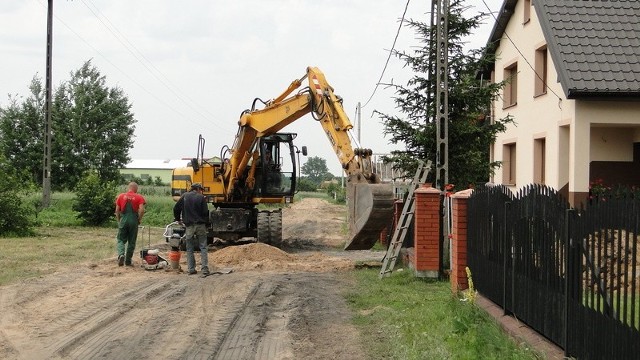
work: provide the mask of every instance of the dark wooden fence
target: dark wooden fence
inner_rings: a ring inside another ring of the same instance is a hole
[[[638,246],[640,239],[640,199],[629,194],[604,195],[594,200],[583,209],[574,209],[554,190],[546,186],[530,185],[514,194],[504,186],[478,187],[469,200],[468,229],[468,262],[474,277],[474,283],[479,292],[502,307],[506,314],[513,315],[564,349],[566,354],[581,359],[640,359],[640,250]]]

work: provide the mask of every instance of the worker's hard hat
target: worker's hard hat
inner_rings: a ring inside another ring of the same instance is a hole
[[[193,183],[191,186],[191,190],[198,189],[203,190],[203,187],[201,183]]]

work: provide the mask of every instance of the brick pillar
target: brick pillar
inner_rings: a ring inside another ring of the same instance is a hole
[[[452,200],[452,230],[451,237],[452,241],[451,260],[452,258],[450,280],[452,292],[456,293],[460,291],[468,289],[468,281],[466,272],[467,262],[467,207],[468,199],[472,193],[471,189],[458,192],[451,196]]]
[[[414,192],[415,198],[415,214],[414,249],[410,260],[413,265],[413,269],[417,277],[424,277],[435,278],[439,277],[440,267],[440,249],[441,245],[440,236],[440,198],[441,194],[440,190],[434,188],[429,184],[424,184]]]

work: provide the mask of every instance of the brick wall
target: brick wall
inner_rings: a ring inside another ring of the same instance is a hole
[[[440,190],[434,188],[429,184],[424,184],[414,192],[415,198],[415,215],[414,248],[410,260],[416,276],[438,278],[440,269],[440,255],[441,251],[440,246],[440,198],[441,194]]]
[[[452,195],[452,229],[451,238],[452,242],[451,257],[452,260],[450,278],[451,288],[454,293],[468,288],[468,281],[466,272],[467,262],[467,203],[472,190],[465,190]]]

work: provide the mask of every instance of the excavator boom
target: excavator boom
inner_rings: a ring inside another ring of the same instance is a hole
[[[327,82],[323,74],[318,68],[309,67],[307,71],[312,99],[314,116],[319,121],[347,175],[347,197],[349,236],[345,250],[361,250],[370,249],[379,240],[382,230],[388,225],[393,215],[394,198],[392,185],[382,183],[378,176],[374,173],[370,149],[352,148],[349,132],[353,127],[342,107],[342,100],[334,93],[333,89]]]

